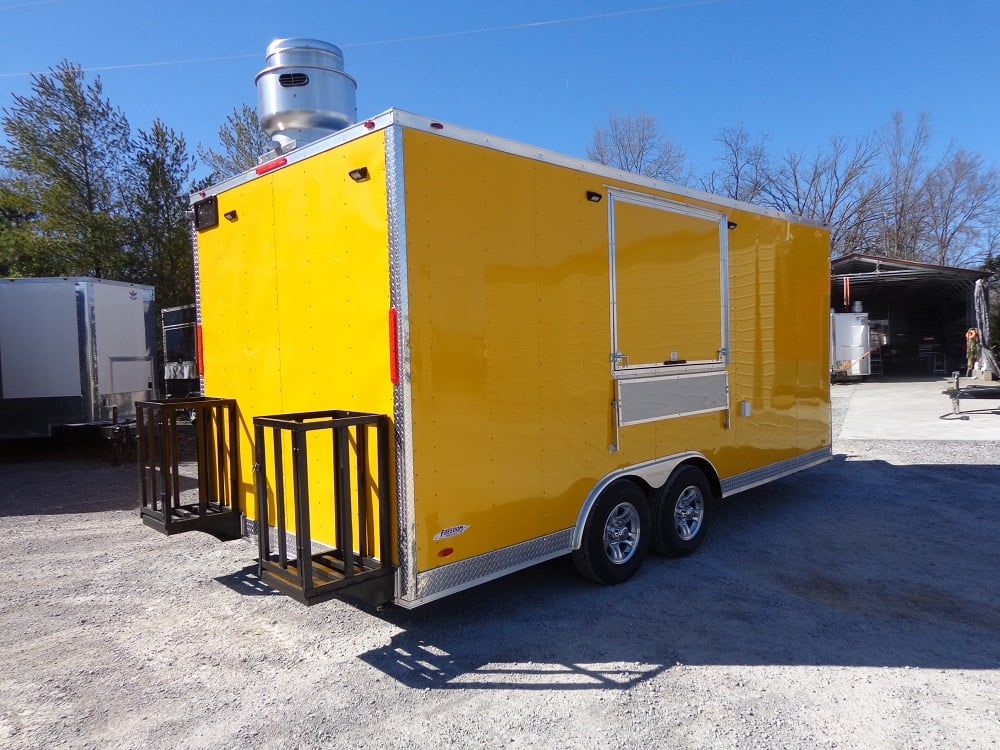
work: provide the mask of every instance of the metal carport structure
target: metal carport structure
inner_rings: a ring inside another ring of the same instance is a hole
[[[965,367],[965,331],[975,326],[974,295],[975,281],[991,276],[989,271],[942,266],[913,261],[854,253],[834,259],[831,263],[831,309],[835,312],[862,311],[868,313],[872,334],[872,345],[880,356],[884,373],[891,375],[921,375],[948,374],[953,370]]]

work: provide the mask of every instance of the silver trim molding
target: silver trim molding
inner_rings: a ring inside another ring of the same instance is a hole
[[[753,470],[732,476],[721,481],[722,496],[726,497],[752,488],[825,462],[832,459],[832,446],[822,448],[788,459]]]
[[[406,598],[399,598],[396,603],[405,608],[412,608],[505,575],[569,553],[572,549],[573,528],[556,532],[471,558],[453,563],[421,573],[417,577],[416,595]]]

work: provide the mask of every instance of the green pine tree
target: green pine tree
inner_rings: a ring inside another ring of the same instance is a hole
[[[127,118],[105,98],[99,78],[88,84],[81,68],[65,60],[48,74],[33,75],[31,95],[14,95],[11,107],[3,109],[2,125],[9,145],[0,146],[0,164],[9,174],[4,191],[15,193],[30,221],[22,223],[11,238],[16,246],[6,249],[7,262],[14,271],[28,275],[89,275],[105,278],[120,278],[128,266],[129,223],[124,211],[125,168],[132,156]]]

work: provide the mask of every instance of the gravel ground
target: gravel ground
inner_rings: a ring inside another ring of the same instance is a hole
[[[5,558],[0,623],[5,645],[0,673],[0,748],[421,748],[426,747],[983,748],[1000,746],[1000,516],[997,493],[1000,454],[994,442],[836,441],[833,462],[734,497],[721,507],[713,532],[700,552],[684,560],[649,559],[633,581],[618,587],[597,587],[578,578],[567,560],[557,560],[418,609],[372,612],[335,601],[308,608],[259,586],[253,574],[254,545],[246,540],[222,543],[199,533],[165,538],[138,522],[136,469],[112,464],[90,450],[59,451],[49,444],[0,448],[0,548]],[[834,435],[842,423],[854,386],[834,390]]]

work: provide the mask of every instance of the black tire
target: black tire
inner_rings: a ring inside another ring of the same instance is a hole
[[[611,484],[599,497],[589,513],[584,528],[581,548],[573,552],[573,561],[580,574],[589,579],[604,584],[614,584],[624,582],[633,576],[640,566],[650,545],[652,526],[649,504],[645,493],[635,484],[625,479]]]
[[[657,553],[670,557],[681,557],[691,554],[700,547],[704,539],[712,515],[715,498],[708,480],[703,472],[695,466],[687,465],[677,470],[656,494],[653,501],[654,548]]]

